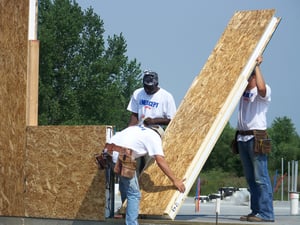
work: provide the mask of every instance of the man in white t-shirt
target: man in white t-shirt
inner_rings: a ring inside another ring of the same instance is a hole
[[[168,125],[175,115],[176,111],[176,105],[173,96],[167,91],[159,86],[158,75],[155,71],[145,70],[143,73],[143,88],[135,90],[128,105],[127,110],[132,112],[130,117],[129,126],[135,125],[141,123],[147,126],[155,124],[160,125],[164,127]],[[138,177],[140,173],[141,173],[148,161],[147,156],[141,158],[137,161],[138,167],[137,165]]]
[[[266,114],[271,100],[271,89],[265,82],[262,74],[260,68],[263,59],[261,55],[257,60],[256,65],[248,81],[248,84],[240,100],[238,116],[238,134],[237,138],[238,144],[238,150],[243,167],[245,176],[250,190],[251,213],[240,217],[240,220],[254,222],[274,222],[273,195],[271,183],[268,171],[268,160],[266,152],[259,152],[256,148],[255,134],[259,132],[264,134],[267,128]],[[266,139],[261,139],[262,141]]]
[[[115,147],[111,147],[112,150],[117,149],[130,149],[131,154],[132,158],[136,159],[145,155],[148,154],[149,156],[154,158],[157,164],[164,173],[172,182],[175,187],[181,192],[185,192],[185,186],[183,180],[176,178],[174,174],[169,167],[164,157],[164,153],[162,148],[162,144],[161,137],[163,134],[163,130],[160,126],[156,125],[148,127],[141,125],[134,125],[136,126],[131,126],[115,134],[106,145],[107,149],[109,145]],[[130,178],[120,175],[119,176],[119,187],[121,194],[122,202],[127,199],[126,215],[125,220],[127,225],[132,224],[138,224],[138,217],[140,197],[141,197],[139,185],[136,173],[135,171],[134,177]]]
[[[143,121],[145,125],[150,125],[154,124],[163,125],[168,125],[171,120],[174,116],[176,112],[176,105],[173,96],[169,92],[162,88],[158,86],[158,74],[153,71],[144,71],[143,76],[143,88],[135,90],[128,105],[127,110],[132,112],[129,123],[129,126],[138,124],[139,122]]]

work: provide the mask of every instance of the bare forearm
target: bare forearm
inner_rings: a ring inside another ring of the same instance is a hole
[[[183,182],[184,182],[184,178],[183,180],[176,178],[174,174],[169,167],[163,156],[155,156],[155,159],[157,163],[160,168],[168,177],[172,182],[175,187],[181,192],[185,192],[185,186]]]
[[[258,91],[260,95],[260,96],[265,97],[266,93],[266,85],[261,71],[260,66],[263,60],[263,57],[261,56],[259,56],[256,61],[255,71],[256,77],[256,84]]]
[[[166,118],[147,118],[144,120],[144,124],[147,125],[159,124],[160,125],[168,125],[170,123],[170,119]]]
[[[256,72],[256,85],[259,93],[263,98],[266,94],[266,85],[262,74],[259,66],[256,66],[255,70]]]
[[[176,178],[174,174],[168,165],[163,157],[156,157],[156,161],[158,165],[160,168],[169,179],[173,182],[177,179]]]

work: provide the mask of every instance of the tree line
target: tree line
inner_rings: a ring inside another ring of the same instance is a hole
[[[40,42],[39,111],[39,124],[44,125],[48,124],[57,125],[61,124],[68,125],[87,125],[91,124],[95,125],[99,124],[116,125],[119,129],[124,127],[128,124],[129,113],[125,110],[129,99],[132,93],[136,88],[141,86],[141,73],[140,64],[136,59],[130,60],[126,57],[127,48],[126,41],[122,33],[118,35],[108,36],[107,40],[104,39],[104,24],[100,17],[94,13],[92,8],[83,11],[75,1],[63,0],[40,0],[39,5],[38,28],[38,38]]]
[[[126,109],[127,105],[134,90],[142,85],[141,78],[141,64],[135,59],[130,60],[126,55],[127,51],[127,46],[125,38],[122,33],[104,38],[105,30],[103,21],[100,16],[93,12],[93,8],[82,10],[75,0],[39,0],[38,29],[38,39],[40,40],[39,95],[38,124],[43,125],[114,125],[118,131],[127,126],[130,114]],[[288,160],[300,159],[300,139],[290,118],[284,117],[275,119],[268,131],[272,141],[272,151],[269,156],[269,167],[274,170],[281,168],[281,158]],[[239,158],[231,152],[231,141],[234,137],[235,129],[227,124],[202,170],[218,169],[242,176],[242,169]]]
[[[281,159],[283,158],[285,162],[296,160],[300,158],[300,138],[296,131],[291,119],[287,117],[279,117],[275,118],[271,125],[267,130],[269,136],[271,140],[272,146],[271,152],[269,155],[269,168],[271,171],[280,170],[281,168]],[[225,172],[229,172],[238,176],[243,176],[243,172],[241,163],[238,155],[232,153],[231,148],[231,141],[233,140],[236,130],[228,123],[225,127],[210,155],[204,166],[203,171],[207,171],[213,169],[220,170]],[[287,165],[284,166],[287,168]]]

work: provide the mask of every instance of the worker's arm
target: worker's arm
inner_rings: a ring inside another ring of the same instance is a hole
[[[262,56],[259,56],[256,61],[255,71],[256,77],[256,84],[258,92],[260,96],[265,97],[266,95],[266,86],[260,67],[261,62],[262,64],[263,58]]]
[[[171,119],[165,118],[152,118],[148,117],[144,120],[144,124],[148,126],[151,125],[155,124],[162,125],[168,125],[170,123]]]
[[[174,173],[171,170],[166,161],[164,157],[159,155],[155,155],[155,159],[157,163],[160,168],[164,173],[166,175],[167,175],[169,179],[170,179],[180,192],[184,192],[185,190],[185,186],[183,182],[185,180],[181,180],[175,177]]]

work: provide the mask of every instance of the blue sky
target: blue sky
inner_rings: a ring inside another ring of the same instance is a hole
[[[300,93],[299,89],[300,77],[298,66],[300,62],[300,0],[184,0],[130,0],[126,1],[116,0],[76,0],[83,9],[91,6],[104,22],[105,36],[123,33],[127,43],[127,56],[131,59],[136,58],[141,64],[143,69],[150,69],[156,71],[159,75],[160,86],[172,93],[178,107],[189,88],[194,78],[199,74],[234,13],[243,10],[276,9],[275,16],[283,18],[264,53],[264,61],[261,67],[266,81],[272,87],[272,101],[268,114],[268,126],[270,126],[275,118],[286,116],[291,119],[299,135],[300,133],[300,110],[299,101]],[[237,114],[236,109],[230,120],[231,126],[235,127]]]

